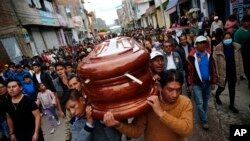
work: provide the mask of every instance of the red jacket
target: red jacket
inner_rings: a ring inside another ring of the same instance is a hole
[[[187,59],[188,71],[188,78],[187,83],[188,81],[188,86],[193,85],[191,84],[202,85],[203,83],[200,75],[200,71],[198,67],[197,69],[198,63],[196,55],[196,51],[191,51]],[[213,59],[210,53],[208,53],[210,76],[210,80],[211,84],[216,84],[218,79],[217,72],[216,74],[215,64]]]

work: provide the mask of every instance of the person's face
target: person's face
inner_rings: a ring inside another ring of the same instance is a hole
[[[39,73],[40,71],[40,67],[36,66],[33,66],[33,70],[35,73]]]
[[[195,36],[194,32],[190,32],[189,36],[192,38]]]
[[[162,92],[162,97],[165,102],[174,103],[176,102],[179,96],[182,92],[182,87],[180,83],[175,81],[171,81],[173,82],[169,82],[163,87]]]
[[[0,83],[0,95],[6,94],[7,93],[7,89],[5,85],[4,87],[4,85]]]
[[[185,36],[181,36],[180,39],[180,43],[182,46],[186,46],[187,44],[187,38]]]
[[[172,44],[167,42],[168,43],[164,43],[163,45],[164,51],[168,54],[170,54],[171,53],[173,49],[173,45]]]
[[[156,57],[150,61],[150,67],[152,70],[153,71],[159,74],[159,73],[163,72],[164,62],[164,60],[162,56],[158,56]]]
[[[57,66],[56,69],[57,74],[60,76],[61,76],[65,75],[66,71],[64,67],[62,66]]]
[[[163,40],[163,36],[161,36],[160,35],[159,40]]]
[[[151,43],[148,41],[145,42],[145,47],[151,49],[152,47]]]
[[[66,71],[67,73],[71,73],[73,68],[70,66],[66,66]]]
[[[250,15],[250,9],[248,10],[247,11],[247,15]]]
[[[227,33],[224,37],[224,40],[228,39],[232,39],[232,37],[228,34]]]
[[[59,60],[59,61],[63,62],[64,60],[64,59],[60,57]]]
[[[17,94],[21,94],[22,89],[23,88],[16,83],[18,82],[13,81],[11,82],[9,82],[7,86],[7,90],[10,96],[13,97],[19,95]]]
[[[16,68],[16,72],[21,72],[22,70],[22,68]]]
[[[49,69],[52,73],[55,69],[53,66],[50,66]]]
[[[250,26],[250,22],[243,22],[242,25],[247,28],[249,28]]]
[[[201,41],[203,42],[197,42],[196,47],[196,49],[200,52],[204,52],[205,51],[206,41]]]
[[[30,83],[31,82],[31,78],[25,78],[24,81],[26,83]]]
[[[75,77],[73,78],[70,80],[69,79],[69,83],[68,81],[70,89],[75,89],[73,90],[81,91],[82,87],[82,83],[76,80],[78,79]]]
[[[164,35],[164,41],[168,41],[168,36],[166,35]]]
[[[81,96],[80,100],[68,100],[67,105],[66,103],[66,108],[70,110],[70,112],[73,116],[82,117],[83,117],[83,116],[85,113],[85,107],[86,107],[84,98],[82,97]]]
[[[39,87],[40,90],[42,91],[46,90],[46,86],[44,84],[40,84]]]

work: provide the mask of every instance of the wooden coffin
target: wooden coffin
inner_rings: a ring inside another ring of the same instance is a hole
[[[93,116],[99,119],[103,119],[103,115],[108,111],[110,111],[114,114],[115,118],[120,120],[125,119],[136,116],[140,114],[150,108],[150,107],[146,102],[147,97],[158,94],[158,90],[152,78],[152,74],[149,70],[149,54],[146,49],[139,44],[131,38],[125,37],[112,38],[114,39],[107,40],[100,44],[96,46],[92,52],[78,65],[77,71],[80,76],[83,80],[84,84],[84,92],[88,97],[88,99],[93,109]]]

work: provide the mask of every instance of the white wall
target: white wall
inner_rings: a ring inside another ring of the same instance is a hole
[[[137,11],[136,12],[138,20],[140,17],[141,19],[141,15],[142,15],[147,11],[145,10],[149,8],[149,4],[147,1],[146,3],[142,3],[137,5],[138,7],[137,6]]]
[[[200,0],[200,2],[201,12],[205,15],[203,16],[208,17],[209,16],[208,13],[208,8],[207,1],[205,0]]]
[[[75,29],[72,29],[73,37],[75,40],[76,41],[78,42],[79,40],[77,32]]]
[[[161,3],[164,3],[168,0],[154,0],[156,9],[158,7],[159,7]],[[164,7],[164,9],[165,9],[165,8]]]

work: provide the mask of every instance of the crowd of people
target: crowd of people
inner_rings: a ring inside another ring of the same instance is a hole
[[[193,108],[191,100],[192,96],[198,112],[201,126],[205,131],[209,129],[207,113],[206,115],[211,90],[217,88],[215,98],[218,105],[223,103],[220,98],[220,94],[224,91],[227,82],[228,84],[230,102],[229,109],[234,113],[240,112],[235,106],[235,91],[236,83],[245,78],[249,81],[250,73],[250,64],[249,59],[250,55],[250,15],[245,15],[239,24],[233,14],[225,24],[222,23],[218,16],[214,15],[212,23],[205,17],[202,26],[198,33],[192,30],[186,29],[181,35],[177,35],[175,30],[165,28],[165,27],[154,29],[152,27],[144,28],[138,28],[131,30],[123,30],[120,36],[127,36],[132,38],[145,47],[150,54],[150,69],[153,75],[153,80],[158,84],[159,96],[149,96],[146,102],[153,108],[133,119],[132,123],[116,120],[111,112],[108,112],[104,115],[103,120],[98,120],[92,117],[92,107],[88,105],[88,100],[83,91],[84,85],[82,81],[77,75],[76,68],[79,62],[91,52],[95,46],[104,40],[118,36],[115,34],[104,37],[98,37],[87,43],[79,44],[71,46],[56,48],[45,51],[39,56],[30,57],[24,56],[18,65],[14,63],[5,64],[0,76],[0,140],[7,141],[43,141],[43,131],[41,129],[41,115],[47,115],[51,128],[50,133],[53,134],[56,130],[56,126],[60,126],[60,121],[59,116],[65,119],[66,126],[65,133],[66,137],[65,140],[82,141],[120,141],[122,134],[132,138],[137,138],[144,134],[144,141],[156,140],[161,141],[169,140],[176,141],[184,141],[187,136],[192,132],[193,126]],[[250,90],[250,84],[248,81],[248,87]]]

